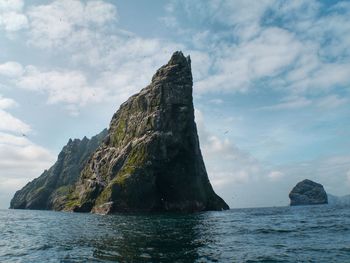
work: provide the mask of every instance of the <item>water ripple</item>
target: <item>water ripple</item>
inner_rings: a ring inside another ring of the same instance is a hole
[[[74,262],[350,262],[350,209],[345,207],[316,206],[295,208],[287,207],[273,208],[239,209],[222,212],[208,212],[189,215],[183,214],[135,214],[102,216],[90,214],[78,214],[43,211],[0,210],[0,262],[65,262],[69,263]]]

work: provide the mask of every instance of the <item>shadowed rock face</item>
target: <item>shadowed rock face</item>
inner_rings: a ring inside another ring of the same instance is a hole
[[[45,170],[41,176],[30,182],[20,190],[16,192],[10,204],[10,208],[17,209],[61,210],[66,202],[66,196],[74,187],[74,185],[77,181],[82,170],[91,154],[92,154],[101,143],[103,139],[107,134],[107,130],[104,131],[88,140],[85,136],[82,140],[77,139],[73,140],[70,139],[67,145],[61,151],[56,162],[49,170]]]
[[[228,205],[214,192],[208,178],[199,145],[196,125],[194,121],[194,112],[192,96],[192,78],[190,57],[185,58],[181,52],[175,52],[168,63],[160,68],[153,77],[151,83],[145,88],[122,104],[111,120],[109,131],[105,141],[94,153],[84,168],[73,192],[69,194],[64,209],[79,212],[88,212],[107,213],[129,211],[193,211],[229,209]]]
[[[290,206],[305,205],[310,205],[327,204],[328,200],[327,195],[322,185],[307,179],[305,179],[297,184],[292,190],[289,195],[290,201]]]

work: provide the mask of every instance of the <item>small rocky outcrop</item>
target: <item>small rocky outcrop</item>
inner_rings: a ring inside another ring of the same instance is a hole
[[[320,184],[307,179],[306,179],[298,183],[297,184],[292,190],[289,194],[290,201],[290,205],[292,206],[303,205],[313,205],[326,204],[328,203],[328,199],[327,194],[324,189],[322,185]]]
[[[10,204],[10,208],[15,209],[28,209],[51,210],[61,210],[66,202],[67,195],[73,188],[78,179],[81,172],[90,156],[97,148],[101,143],[103,139],[107,134],[107,128],[99,134],[89,139],[85,137],[81,140],[77,139],[73,140],[70,139],[68,143],[59,154],[56,162],[49,170],[45,170],[39,177],[30,182],[20,190],[16,192]]]
[[[192,84],[191,61],[180,52],[175,52],[168,63],[160,68],[153,77],[149,85],[123,103],[113,117],[110,123],[110,127],[105,141],[94,153],[84,168],[74,189],[67,197],[64,209],[68,211],[106,213],[133,211],[184,211],[191,212],[196,211],[229,209],[228,205],[214,192],[207,175],[200,148],[194,116],[194,111],[192,95]]]

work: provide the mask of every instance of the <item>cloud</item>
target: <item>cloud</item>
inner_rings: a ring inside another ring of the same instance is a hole
[[[13,133],[20,134],[26,133],[31,131],[31,127],[27,124],[19,119],[15,117],[7,111],[7,109],[18,105],[13,99],[4,97],[0,94],[0,132],[4,131]]]
[[[117,10],[115,6],[109,3],[102,1],[92,1],[84,2],[73,0],[63,0],[61,1],[53,1],[52,3],[45,5],[34,6],[30,8],[28,14],[30,22],[30,36],[31,38],[29,42],[33,45],[41,47],[55,47],[71,45],[82,37],[94,34],[92,30],[105,25],[109,22],[117,20]]]
[[[340,87],[346,87],[350,85],[350,81],[348,77],[350,73],[350,63],[345,63],[341,62],[335,63],[324,63],[318,58],[313,58],[307,59],[311,55],[305,54],[304,58],[299,61],[295,66],[293,70],[292,68],[288,73],[285,79],[286,81],[286,85],[292,93],[297,94],[308,94],[312,93],[317,94],[328,93]]]
[[[182,49],[183,46],[172,42],[155,38],[142,38],[117,27],[118,14],[116,6],[110,3],[102,1],[90,1],[64,0],[40,5],[31,5],[26,8],[29,24],[27,32],[29,47],[36,47],[43,52],[51,52],[54,56],[67,58],[64,69],[51,63],[50,67],[32,65],[22,66],[19,62],[10,61],[0,65],[0,74],[7,77],[15,87],[46,95],[48,104],[60,104],[73,116],[79,115],[80,108],[84,107],[90,103],[99,103],[113,100],[115,104],[120,103],[141,88],[147,85],[156,69],[161,65],[166,63],[170,56],[175,50]],[[194,52],[196,57],[205,60],[205,56],[201,56],[201,52]],[[197,77],[204,73],[200,70],[196,70]]]
[[[249,154],[239,149],[228,139],[222,139],[217,136],[210,133],[206,128],[204,117],[200,110],[195,109],[195,116],[202,152],[212,184],[218,189],[228,185],[245,183],[258,180],[266,174],[265,168],[263,166],[260,162]]]
[[[14,12],[9,12],[1,14],[0,15],[0,25],[2,25],[6,31],[17,31],[26,27],[27,27],[28,21],[26,16],[22,14]]]
[[[348,98],[342,98],[335,94],[327,95],[319,97],[310,98],[295,96],[289,96],[282,99],[281,102],[271,106],[260,107],[259,110],[269,110],[273,111],[278,110],[296,110],[310,106],[325,110],[333,109],[344,105],[348,102]]]
[[[30,131],[31,131],[31,129],[29,125],[18,119],[9,113],[1,109],[0,110],[0,120],[1,118],[0,126],[0,130],[13,132],[18,133],[26,133]]]
[[[275,105],[262,107],[259,109],[266,110],[284,110],[299,109],[308,106],[312,103],[312,101],[303,97],[290,97],[284,99],[283,102],[279,103]]]
[[[22,10],[23,6],[24,5],[23,0],[4,0],[0,2],[0,12],[11,11],[18,11]]]
[[[272,0],[251,1],[233,0],[235,1],[227,0],[220,0],[218,1],[204,1],[200,2],[192,1],[193,2],[185,1],[171,1],[166,7],[166,15],[160,19],[166,22],[168,26],[175,27],[178,31],[183,32],[185,31],[181,27],[184,20],[178,17],[179,13],[191,20],[197,20],[191,25],[196,27],[196,31],[200,31],[202,25],[210,28],[216,25],[223,26],[228,26],[234,29],[233,33],[243,39],[247,39],[255,35],[259,30],[259,24],[262,17],[268,8],[273,5],[274,1]]]
[[[14,193],[22,187],[28,182],[38,176],[53,163],[55,159],[52,153],[40,146],[35,144],[28,139],[22,136],[18,136],[6,133],[0,131],[0,168],[1,172],[0,179],[0,191],[1,195],[0,204],[1,208],[9,207],[9,202]]]
[[[20,30],[27,27],[28,25],[28,20],[25,14],[22,13],[22,11],[24,4],[22,0],[12,0],[14,1],[2,0],[4,1],[0,1],[0,30],[3,29],[8,32],[12,32]]]
[[[247,42],[243,42],[237,45],[226,46],[224,50],[215,51],[212,59],[214,60],[212,70],[216,73],[198,82],[198,86],[201,92],[217,92],[221,90],[228,92],[245,92],[254,86],[254,81],[259,79],[275,77],[284,72],[287,68],[293,64],[298,57],[302,49],[302,44],[296,39],[294,35],[287,31],[279,28],[274,27],[262,30],[258,36]]]
[[[32,65],[23,66],[16,62],[8,62],[0,65],[0,74],[3,73],[14,87],[46,95],[48,104],[59,104],[69,111],[74,116],[78,115],[79,109],[91,103],[98,103],[112,101],[121,103],[134,93],[149,83],[152,75],[158,67],[169,59],[169,54],[162,53],[159,57],[155,49],[149,56],[142,57],[141,54],[135,54],[135,59],[124,62],[119,61],[120,64],[110,64],[111,69],[107,69],[95,72],[93,77],[87,76],[86,72],[80,70],[56,68],[49,70],[42,69]],[[135,70],[135,68],[142,68],[142,71]],[[117,60],[112,63],[116,63]]]
[[[333,94],[334,95],[330,95],[320,98],[316,103],[317,107],[328,109],[336,108],[345,104],[349,101],[349,99],[344,97],[342,98],[337,95]]]
[[[15,191],[21,188],[26,183],[36,177],[45,169],[49,167],[53,162],[55,158],[51,152],[29,140],[25,134],[31,131],[31,127],[5,110],[18,104],[10,98],[6,98],[0,95],[0,169],[0,207],[4,208],[9,206],[9,198],[13,195]]]
[[[0,96],[0,110],[2,110],[16,106],[17,104],[14,100],[10,98],[6,98],[1,95]]]
[[[1,64],[0,65],[0,75],[2,75],[8,77],[15,77],[19,76],[23,74],[23,69],[22,65],[16,62],[12,61],[8,61],[8,62]]]
[[[98,88],[89,86],[88,82],[84,73],[80,71],[56,70],[46,71],[42,71],[33,66],[27,66],[23,75],[16,82],[17,86],[23,89],[25,89],[48,94],[48,104],[54,104],[63,102],[69,104],[85,105],[87,102],[100,100],[103,90]]]
[[[192,39],[192,45],[197,49],[209,55],[206,63],[209,67],[207,74],[196,80],[201,93],[214,92],[251,92],[258,87],[257,83],[262,83],[272,89],[278,89],[292,96],[304,97],[309,94],[328,95],[338,88],[346,88],[349,84],[350,65],[349,61],[350,27],[347,22],[350,11],[349,4],[345,2],[327,5],[318,1],[311,0],[289,1],[263,1],[255,2],[238,0],[234,1],[220,1],[202,2],[174,1],[167,6],[166,15],[163,19],[171,21],[169,26],[182,37]],[[292,102],[285,102],[278,107],[301,107],[309,102],[300,100]]]
[[[280,180],[282,177],[283,179],[284,174],[282,172],[278,171],[271,171],[268,175],[269,179],[273,181]]]
[[[216,98],[218,99],[211,99],[209,102],[213,104],[218,105],[222,104],[224,101],[222,99]]]
[[[0,65],[0,74],[6,76],[8,80],[14,87],[39,93],[46,95],[48,104],[61,104],[74,116],[78,115],[79,108],[83,107],[89,103],[95,103],[100,102],[104,99],[108,98],[108,90],[104,87],[94,82],[90,84],[85,74],[85,73],[79,70],[66,70],[61,69],[45,70],[39,69],[33,65],[29,65],[24,67],[20,64],[16,62],[7,62]],[[0,98],[0,106],[11,103],[8,98]],[[5,112],[0,113],[8,123],[11,119],[11,115]]]

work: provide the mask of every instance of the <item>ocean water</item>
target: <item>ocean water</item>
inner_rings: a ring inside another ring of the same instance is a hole
[[[310,206],[308,207],[290,207],[239,209],[221,212],[206,212],[194,214],[123,214],[103,216],[99,215],[44,211],[0,210],[0,262],[161,262],[325,262],[350,262],[350,207]]]

